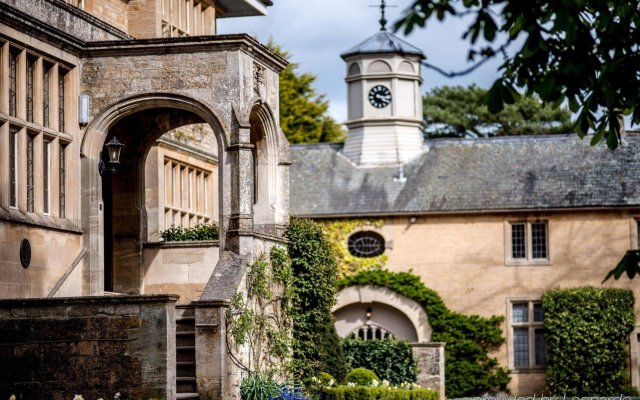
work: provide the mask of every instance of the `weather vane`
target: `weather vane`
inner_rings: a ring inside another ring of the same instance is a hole
[[[375,5],[376,6],[369,6],[372,7],[379,7],[381,12],[381,18],[379,21],[381,27],[380,30],[382,31],[386,31],[386,25],[388,21],[385,17],[385,8],[390,7],[396,7],[395,5],[391,5],[387,6],[385,3],[385,0],[381,0],[381,4],[379,6]]]

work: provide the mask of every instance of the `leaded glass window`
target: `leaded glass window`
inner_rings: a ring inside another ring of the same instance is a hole
[[[26,87],[26,113],[27,121],[32,122],[34,121],[34,83],[35,79],[36,63],[37,59],[33,57],[29,56],[27,59]]]
[[[385,247],[385,240],[380,234],[370,231],[363,231],[361,232],[357,232],[351,235],[348,240],[348,249],[351,254],[357,257],[365,257],[363,258],[379,256],[384,253]]]
[[[65,77],[66,71],[59,69],[58,84],[58,107],[59,129],[60,132],[66,132],[65,119]]]
[[[50,213],[50,196],[51,188],[50,184],[51,180],[51,140],[45,138],[43,145],[43,211],[46,215]]]
[[[17,77],[18,61],[19,51],[14,49],[10,49],[9,60],[9,115],[15,117],[17,112]]]
[[[51,73],[51,65],[47,63],[44,64],[43,85],[43,125],[46,127],[50,127],[50,87],[51,79],[50,81]]]
[[[516,222],[510,223],[510,247],[509,252],[511,260],[516,262],[531,261],[545,261],[549,259],[549,255],[548,248],[549,244],[548,239],[548,225],[547,221],[537,221],[533,222]]]
[[[27,162],[27,176],[26,187],[27,211],[34,212],[34,143],[35,139],[32,135],[28,134],[27,137],[27,152],[26,156]]]
[[[511,303],[511,313],[512,341],[511,345],[513,357],[513,367],[516,369],[526,369],[541,368],[546,365],[546,354],[545,337],[543,324],[544,316],[542,305],[539,301],[524,301]]]
[[[522,223],[514,223],[511,227],[512,232],[511,233],[512,259],[522,259],[526,258],[526,224]]]
[[[67,147],[61,144],[60,143],[59,150],[59,186],[58,190],[59,196],[59,218],[65,218],[66,196],[66,156],[65,152]]]
[[[19,129],[11,126],[10,131],[10,144],[9,148],[10,168],[10,207],[18,207],[18,167],[17,163],[18,159],[18,141]]]

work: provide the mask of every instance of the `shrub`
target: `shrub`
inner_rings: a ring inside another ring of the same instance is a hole
[[[304,381],[308,378],[316,376],[322,371],[329,372],[340,381],[344,379],[347,369],[346,363],[335,327],[331,309],[335,302],[336,288],[337,265],[329,243],[318,225],[310,220],[292,218],[284,236],[289,240],[288,253],[291,258],[294,280],[292,287],[292,304],[290,314],[293,320],[293,350],[294,358],[293,367],[298,381]]]
[[[438,400],[439,396],[436,390],[419,388],[415,389],[400,389],[385,387],[379,387],[375,388],[369,387],[350,387],[340,386],[333,388],[324,388],[321,398],[324,400]]]
[[[627,348],[628,338],[635,324],[633,294],[630,290],[583,287],[585,288],[562,289],[547,291],[543,297],[544,322],[547,347],[547,385],[552,393],[571,396],[592,395],[597,396],[624,393],[628,380],[628,364],[629,356]]]
[[[424,286],[419,277],[409,273],[396,273],[384,270],[368,270],[342,279],[337,283],[339,289],[355,285],[373,285],[386,287],[415,301],[423,307],[428,316],[433,331],[431,340],[435,342],[446,342],[445,353],[445,374],[446,394],[448,398],[477,396],[496,389],[505,390],[510,379],[507,370],[499,366],[497,360],[488,356],[488,352],[505,342],[499,325],[504,318],[496,316],[488,318],[472,315],[468,316],[449,310],[436,292]]]
[[[389,340],[367,340],[347,339],[343,341],[343,350],[348,364],[350,368],[354,368],[363,367],[371,369],[380,379],[387,380],[392,384],[398,385],[404,382],[416,382],[416,363],[412,356],[412,351],[411,347],[407,341]]]
[[[190,228],[185,228],[181,226],[177,226],[173,225],[169,228],[160,232],[161,238],[165,241],[194,241],[215,240],[219,240],[219,227],[214,223],[209,224],[198,224]]]
[[[358,386],[371,386],[373,381],[379,381],[378,376],[372,371],[366,368],[359,367],[352,370],[347,374],[345,380],[347,384],[350,383],[354,384]]]
[[[242,379],[240,386],[241,400],[263,400],[278,396],[281,392],[278,383],[268,376],[264,376],[257,373],[250,373]]]

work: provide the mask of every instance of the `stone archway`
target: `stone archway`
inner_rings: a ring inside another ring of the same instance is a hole
[[[369,322],[381,327],[392,333],[395,338],[408,340],[412,342],[423,343],[431,341],[432,330],[426,312],[418,303],[385,287],[367,285],[363,286],[349,286],[338,293],[337,302],[333,309],[338,334],[344,338],[360,326]],[[366,314],[368,309],[370,314],[368,319]]]
[[[91,283],[89,294],[100,294],[106,286],[110,291],[109,278],[114,258],[119,261],[118,268],[127,274],[127,279],[114,286],[118,291],[135,292],[140,290],[142,272],[138,272],[142,264],[142,244],[146,238],[144,200],[144,160],[151,145],[163,134],[172,129],[194,123],[206,123],[213,129],[218,145],[218,156],[223,166],[226,162],[224,149],[229,135],[214,112],[196,100],[182,96],[165,94],[155,94],[129,98],[109,107],[97,116],[87,128],[81,147],[82,159],[83,194],[82,199],[83,227],[87,235],[89,266],[85,279]],[[100,176],[97,170],[103,144],[115,134],[125,144],[118,173],[111,176]],[[218,173],[219,189],[229,180],[229,168],[219,168]],[[219,211],[221,222],[230,218],[229,207],[222,206]],[[118,208],[111,200],[116,193],[120,204],[126,206]],[[103,193],[104,181],[109,181],[109,193]],[[115,231],[112,221],[120,221]],[[224,244],[224,233],[221,237],[221,249]],[[219,195],[223,197],[223,191],[219,190]],[[230,201],[222,202],[228,206]]]

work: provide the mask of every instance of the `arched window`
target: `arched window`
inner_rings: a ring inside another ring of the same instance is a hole
[[[353,256],[366,258],[379,256],[384,253],[385,247],[385,239],[379,234],[372,231],[362,231],[352,234],[348,239],[348,250]]]

